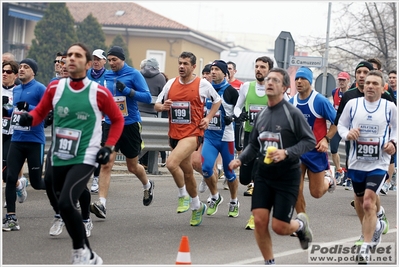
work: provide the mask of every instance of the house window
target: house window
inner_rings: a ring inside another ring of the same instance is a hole
[[[155,50],[147,50],[146,55],[146,59],[150,58],[154,58],[157,60],[159,64],[159,68],[160,72],[164,72],[165,71],[165,67],[166,53],[165,51]]]

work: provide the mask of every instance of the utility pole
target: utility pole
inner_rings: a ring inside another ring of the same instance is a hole
[[[329,38],[330,26],[331,12],[331,8],[332,4],[333,3],[329,2],[328,11],[327,29],[326,38],[326,44],[324,58],[324,67],[322,83],[322,91],[321,91],[324,96],[326,96],[326,92],[327,74],[328,61],[329,47]]]

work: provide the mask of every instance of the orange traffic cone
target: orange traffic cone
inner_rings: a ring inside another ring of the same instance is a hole
[[[189,245],[188,236],[182,236],[182,237],[176,261],[176,265],[191,265],[191,259]]]

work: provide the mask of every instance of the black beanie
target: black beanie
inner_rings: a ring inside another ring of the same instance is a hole
[[[225,75],[229,75],[228,68],[228,67],[225,61],[221,60],[214,60],[216,61],[212,62],[211,66],[215,66],[219,68]]]
[[[356,74],[357,69],[361,67],[367,67],[370,71],[373,70],[374,70],[374,68],[372,64],[370,62],[366,61],[362,61],[356,66],[355,71]]]
[[[25,58],[27,59],[23,59],[20,63],[21,64],[23,63],[28,65],[31,66],[29,67],[33,70],[35,77],[38,70],[38,66],[35,60],[34,60],[30,58]]]
[[[108,51],[107,56],[112,55],[117,57],[122,60],[125,60],[125,57],[124,52],[122,47],[116,46],[114,46]]]

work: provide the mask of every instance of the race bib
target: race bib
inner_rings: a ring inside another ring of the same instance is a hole
[[[221,125],[220,110],[218,110],[212,118],[209,123],[208,130],[221,130]],[[209,113],[209,112],[210,111],[206,112]]]
[[[125,96],[113,96],[114,100],[117,105],[122,113],[122,114],[124,117],[128,116],[128,111],[127,107],[126,98]]]
[[[276,149],[281,149],[282,147],[281,143],[282,145],[281,137],[280,133],[275,133],[266,131],[261,133],[260,134],[258,138],[258,139],[261,145],[260,150],[263,156],[266,156],[267,150],[268,147],[271,146],[278,148]]]
[[[254,125],[255,118],[258,113],[264,108],[267,106],[265,105],[250,105],[249,108],[249,121],[250,125]]]
[[[19,123],[21,114],[26,113],[28,112],[26,111],[19,111],[18,108],[15,107],[11,116],[11,124],[10,128],[12,128],[12,131],[17,130],[26,131],[30,131],[31,127],[29,126],[20,126]]]
[[[191,111],[190,102],[186,101],[178,101],[173,103],[171,106],[171,123],[184,124],[190,124],[191,122]]]
[[[356,142],[356,157],[358,160],[367,161],[372,161],[377,160],[379,159],[380,151],[380,142],[379,138],[373,138],[359,137],[357,141]]]
[[[68,160],[73,158],[76,157],[81,136],[81,132],[82,131],[78,130],[56,127],[55,130],[55,135],[56,135],[54,147],[54,155],[58,157],[59,159],[64,160]]]
[[[3,117],[2,120],[2,133],[6,135],[10,135],[14,132],[13,131],[11,127],[11,118],[9,117]]]

